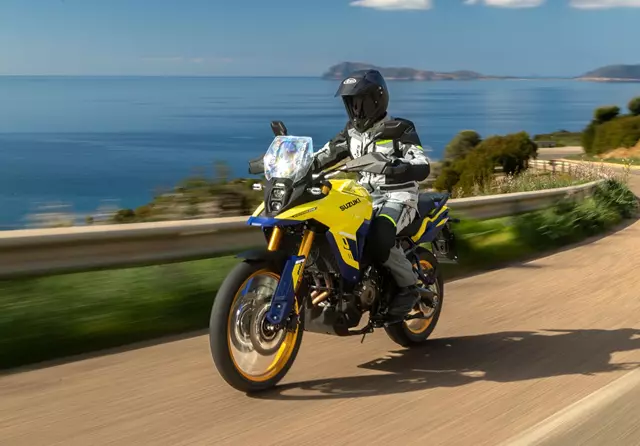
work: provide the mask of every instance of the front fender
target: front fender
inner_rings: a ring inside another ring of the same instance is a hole
[[[290,313],[295,299],[295,292],[296,284],[299,281],[302,268],[306,259],[302,256],[290,256],[280,251],[269,251],[265,249],[254,249],[238,254],[236,257],[244,259],[245,262],[264,262],[269,264],[271,268],[280,274],[280,279],[273,296],[270,309],[266,316],[267,320],[273,324],[280,324],[284,322],[286,318]]]

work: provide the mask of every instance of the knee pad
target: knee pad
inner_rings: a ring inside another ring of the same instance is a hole
[[[395,244],[396,234],[396,227],[390,220],[384,217],[377,217],[372,222],[370,230],[367,238],[366,249],[372,261],[381,264],[388,260],[390,251]]]

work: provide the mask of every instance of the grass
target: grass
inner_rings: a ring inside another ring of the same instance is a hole
[[[601,157],[583,154],[576,154],[574,155],[569,155],[565,156],[566,159],[573,160],[594,162],[603,163],[608,163],[624,165],[640,165],[640,157],[624,158],[601,158]]]
[[[556,132],[545,134],[538,134],[533,137],[534,142],[547,141],[552,141],[556,143],[556,147],[579,146],[581,145],[581,140],[582,132],[570,132],[561,130]]]
[[[495,176],[488,182],[484,184],[476,184],[473,189],[466,193],[460,188],[455,188],[452,194],[453,198],[458,198],[489,195],[533,191],[558,188],[583,184],[592,181],[596,178],[595,174],[590,174],[588,170],[583,168],[580,174],[577,170],[571,174],[559,172],[555,173],[549,172],[542,172],[529,169],[518,175],[510,176]]]
[[[216,292],[226,274],[239,261],[233,257],[221,258],[149,267],[72,274],[34,279],[0,281],[0,370],[51,359],[123,345],[160,336],[187,332],[207,327],[210,309]],[[480,221],[465,220],[454,226],[459,245],[460,265],[443,265],[445,277],[449,279],[474,271],[491,269],[513,261],[522,260],[549,249],[575,242],[608,229],[625,217],[631,217],[638,206],[634,195],[620,182],[611,179],[593,198],[580,203],[568,202],[547,210],[510,217]]]
[[[116,346],[151,338],[203,328],[207,325],[211,304],[217,290],[228,270],[238,261],[230,256],[215,259],[149,267],[82,273],[32,279],[0,281],[0,369],[44,360]]]

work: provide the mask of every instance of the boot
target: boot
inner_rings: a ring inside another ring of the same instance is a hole
[[[418,288],[415,284],[410,286],[399,288],[397,293],[390,305],[388,312],[388,323],[392,324],[402,322],[407,314],[408,315],[420,299],[420,293]]]

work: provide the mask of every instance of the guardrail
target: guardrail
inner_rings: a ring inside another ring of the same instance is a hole
[[[261,229],[246,225],[247,217],[224,218],[115,225],[107,225],[49,229],[36,229],[0,231],[0,279],[40,276],[77,272],[167,263],[215,257],[266,244]],[[597,182],[582,185],[539,191],[454,199],[449,202],[453,212],[463,218],[496,218],[546,208],[567,195],[573,195],[580,198],[590,196]]]
[[[576,170],[576,165],[562,160],[529,160],[529,167],[547,172],[551,172],[555,173],[559,172],[566,173],[570,174]]]

